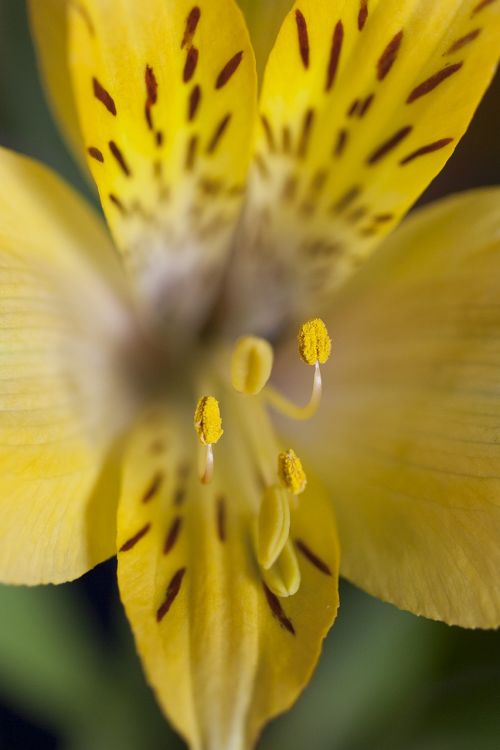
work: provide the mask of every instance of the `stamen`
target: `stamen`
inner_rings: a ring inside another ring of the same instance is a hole
[[[194,427],[202,445],[206,446],[206,451],[204,465],[200,478],[203,484],[207,484],[211,482],[213,476],[214,464],[213,445],[219,441],[223,434],[221,415],[218,401],[213,396],[205,396],[200,399],[196,408],[194,418]]]
[[[333,346],[325,324],[321,319],[317,318],[306,322],[300,327],[298,335],[298,344],[299,354],[303,361],[315,368],[311,394],[309,402],[302,407],[296,405],[271,386],[266,387],[264,394],[268,402],[283,415],[296,420],[307,420],[314,416],[319,407],[322,394],[322,379],[320,364],[325,364],[328,360]]]
[[[249,395],[257,395],[267,383],[271,374],[274,356],[272,347],[267,341],[261,338],[248,336],[239,339],[234,348],[231,363],[231,376],[232,384],[236,391]]]
[[[298,495],[304,491],[307,483],[307,478],[300,460],[293,450],[291,449],[286,452],[280,453],[278,459],[278,476],[283,487],[293,494]]]

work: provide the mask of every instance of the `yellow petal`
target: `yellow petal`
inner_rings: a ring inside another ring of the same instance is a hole
[[[160,305],[169,325],[200,315],[206,302],[213,296],[242,202],[250,154],[256,98],[255,62],[244,20],[233,0],[201,0],[196,5],[189,0],[148,0],[143,4],[133,0],[84,0],[70,7],[70,53],[72,74],[89,165],[98,188],[105,214],[128,268],[144,297],[157,310]],[[186,279],[191,293],[186,294]]]
[[[288,285],[296,285],[295,307],[309,313],[370,254],[381,238],[394,227],[451,155],[464,132],[497,66],[500,25],[500,5],[476,0],[445,0],[437,3],[418,0],[344,0],[336,2],[321,0],[298,0],[285,21],[267,67],[260,105],[261,117],[248,222],[261,252],[251,251],[261,270],[266,260],[283,286],[283,273]]]
[[[117,275],[107,235],[90,210],[60,181],[40,165],[0,149],[0,287],[0,501],[2,521],[0,527],[0,581],[29,584],[73,579],[113,553],[117,478],[112,451],[115,395],[121,390],[112,363],[126,319],[112,285]],[[108,468],[102,472],[109,453]]]
[[[194,750],[244,750],[252,748],[264,723],[291,705],[309,678],[320,652],[321,642],[337,613],[338,550],[330,503],[317,488],[306,493],[296,509],[292,510],[291,538],[300,567],[301,586],[296,594],[281,601],[262,580],[253,545],[253,529],[257,508],[249,501],[250,487],[242,484],[242,474],[234,459],[234,441],[222,441],[217,451],[217,466],[212,486],[201,485],[197,477],[195,453],[166,415],[164,425],[150,422],[138,427],[126,455],[118,524],[118,571],[121,594],[148,677],[166,714]]]
[[[86,165],[84,149],[68,65],[67,54],[68,37],[67,12],[68,0],[28,0],[31,29],[36,48],[40,70],[52,110],[70,147],[80,163],[86,169]],[[80,13],[84,12],[79,5],[75,3]]]
[[[293,439],[308,460],[322,463],[322,476],[332,489],[343,552],[343,574],[370,593],[419,614],[468,627],[494,627],[500,625],[500,445],[498,440],[500,337],[499,277],[500,271],[500,190],[484,190],[454,197],[419,212],[404,225],[346,289],[330,320],[337,342],[337,357],[325,367],[326,394],[320,424],[311,435],[303,428]],[[307,442],[314,440],[315,459],[307,454]]]

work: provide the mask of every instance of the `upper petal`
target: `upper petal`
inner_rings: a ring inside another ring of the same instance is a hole
[[[242,14],[232,0],[147,0],[143,4],[132,0],[82,0],[69,6],[71,75],[90,168],[97,185],[105,213],[118,246],[143,298],[173,327],[176,319],[185,322],[198,317],[215,291],[243,197],[250,152],[256,102],[256,77],[254,57]],[[189,279],[189,296],[185,285]]]
[[[50,172],[32,161],[0,149],[0,282],[2,290],[0,305],[0,500],[2,521],[0,531],[0,581],[29,584],[73,579],[113,553],[117,480],[111,448],[116,427],[116,402],[122,391],[115,369],[120,341],[127,325],[114,257],[105,230],[81,200]],[[119,405],[125,411],[126,401]]]
[[[193,750],[245,750],[253,746],[264,724],[276,714],[289,708],[309,679],[320,652],[322,640],[337,614],[339,557],[331,505],[317,485],[307,491],[291,514],[291,557],[300,567],[301,586],[296,594],[280,600],[267,586],[258,564],[253,536],[259,506],[254,506],[255,479],[232,440],[218,443],[214,485],[201,485],[189,436],[179,431],[177,419],[167,414],[138,426],[126,453],[118,521],[118,572],[121,594],[145,669],[162,707]],[[238,423],[226,423],[232,434]]]
[[[68,0],[28,0],[31,29],[36,48],[40,69],[50,105],[63,134],[81,166],[86,170],[86,164],[84,147],[68,64],[68,35],[67,12]]]
[[[461,139],[497,65],[500,24],[500,5],[476,0],[368,0],[298,0],[286,18],[267,67],[260,103],[260,120],[249,214],[250,252],[259,264],[255,273],[270,276],[269,268],[274,269],[280,286],[293,301],[289,304],[303,315],[316,313],[321,301],[366,259],[382,237],[393,228],[445,163]]]
[[[313,433],[316,462],[334,497],[343,553],[343,574],[368,591],[415,613],[469,627],[494,627],[500,625],[500,445],[498,439],[500,404],[498,370],[500,359],[499,275],[500,271],[500,190],[488,190],[459,195],[419,212],[403,226],[346,289],[332,315],[331,328],[336,341],[335,354],[325,376],[329,386],[324,408]],[[303,427],[295,442],[313,438]]]

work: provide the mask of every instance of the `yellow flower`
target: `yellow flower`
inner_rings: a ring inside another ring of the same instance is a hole
[[[339,534],[343,575],[371,593],[419,614],[470,627],[494,627],[500,623],[500,393],[498,383],[500,356],[500,192],[491,189],[455,197],[417,214],[393,234],[369,263],[360,268],[452,154],[493,74],[498,52],[500,3],[487,0],[299,0],[285,16],[290,3],[245,0],[257,50],[266,49],[279,10],[283,21],[260,87],[249,34],[235,0],[30,0],[31,17],[41,65],[56,114],[77,156],[91,170],[113,240],[84,202],[47,169],[13,153],[0,150],[0,368],[1,502],[0,575],[3,582],[33,584],[71,580],[117,552],[119,588],[149,680],[168,717],[194,750],[242,750],[252,747],[265,721],[291,705],[309,679],[338,606]],[[300,394],[302,377],[313,377],[311,401],[302,408],[282,393]],[[293,418],[273,425],[267,407]]]

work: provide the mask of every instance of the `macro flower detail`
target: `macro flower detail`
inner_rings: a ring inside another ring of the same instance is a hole
[[[299,0],[289,4],[226,0],[30,0],[30,14],[40,65],[56,115],[80,163],[94,179],[112,240],[96,213],[46,168],[1,149],[0,246],[0,418],[3,513],[0,576],[5,583],[36,584],[72,580],[116,553],[120,592],[146,674],[165,713],[193,750],[242,750],[253,747],[266,721],[290,707],[307,683],[337,614],[339,573],[376,595],[419,614],[474,628],[500,625],[499,552],[500,457],[496,435],[500,411],[496,385],[500,324],[497,295],[500,237],[499,192],[491,189],[457,196],[418,213],[384,241],[453,152],[491,78],[498,58],[499,5],[491,0]],[[261,58],[266,19],[283,6],[281,29],[266,63]]]

